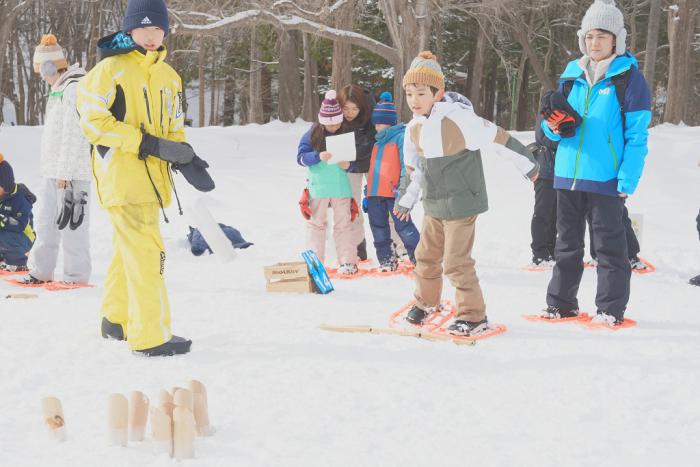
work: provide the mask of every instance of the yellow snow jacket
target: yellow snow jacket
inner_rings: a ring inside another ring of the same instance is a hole
[[[142,161],[138,157],[139,148],[142,138],[142,129],[152,135],[178,142],[185,142],[181,79],[172,67],[164,62],[167,53],[164,46],[158,51],[147,51],[133,44],[115,45],[119,39],[128,38],[120,32],[102,39],[98,44],[98,57],[101,61],[79,82],[77,106],[82,131],[93,146],[92,165],[98,199],[103,208],[130,204],[159,203],[161,207],[170,205],[172,189],[172,176],[168,162],[151,156]]]

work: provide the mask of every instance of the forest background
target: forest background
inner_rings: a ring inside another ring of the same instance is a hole
[[[166,40],[168,60],[181,75],[185,86],[187,119],[194,126],[264,123],[276,119],[283,121],[314,120],[324,91],[356,82],[376,95],[386,90],[393,91],[405,121],[410,115],[401,94],[400,80],[416,53],[427,48],[437,55],[445,71],[448,89],[465,94],[473,103],[478,114],[510,130],[532,130],[542,93],[554,87],[567,62],[580,56],[576,32],[590,1],[562,0],[265,0],[256,2],[240,0],[169,0],[171,30]],[[96,62],[95,50],[98,39],[119,29],[127,0],[0,0],[0,83],[0,124],[41,125],[48,88],[32,68],[31,57],[43,34],[55,33],[72,63],[79,62],[89,70]],[[700,125],[700,0],[622,0],[617,2],[625,17],[628,49],[635,55],[653,92],[654,124],[664,122]]]

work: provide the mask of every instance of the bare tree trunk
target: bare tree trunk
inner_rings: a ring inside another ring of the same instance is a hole
[[[318,94],[316,90],[314,77],[316,72],[316,64],[311,55],[311,39],[307,33],[303,33],[304,77],[304,89],[303,104],[301,116],[304,121],[315,121],[315,116],[318,106]]]
[[[263,115],[262,123],[268,123],[271,119],[273,110],[272,95],[272,74],[266,66],[262,66],[261,71],[261,96]]]
[[[480,26],[479,28],[473,65],[471,72],[471,86],[468,97],[471,101],[475,111],[479,115],[483,114],[482,102],[481,98],[482,92],[481,88],[482,84],[485,62],[485,49],[487,40],[485,31]]]
[[[485,88],[483,115],[483,118],[494,122],[497,92],[498,68],[498,62],[494,59],[490,59],[488,66],[489,66]]]
[[[229,70],[226,74],[224,81],[224,95],[223,100],[222,123],[223,126],[229,126],[234,125],[235,121],[236,86],[234,70]],[[227,52],[227,64],[232,59],[231,55]]]
[[[668,18],[668,32],[670,51],[669,76],[667,88],[668,96],[664,116],[664,122],[678,124],[686,119],[688,107],[690,88],[690,76],[691,46],[696,20],[697,8],[695,4],[696,0],[679,0],[677,3],[678,9],[669,9]]]
[[[263,122],[262,84],[262,65],[260,61],[260,52],[259,45],[257,41],[257,27],[252,27],[250,41],[250,63],[249,88],[248,111],[249,113],[248,122],[262,124]]]
[[[24,75],[23,71],[25,66],[22,51],[17,41],[13,41],[16,54],[17,79],[18,97],[18,104],[16,109],[17,125],[27,125],[26,113],[27,109],[26,95],[24,81]]]
[[[632,0],[633,4],[633,7],[631,15],[628,19],[630,26],[630,37],[628,45],[628,48],[634,55],[637,51],[637,35],[638,37],[637,28],[637,19],[639,12],[639,0]]]
[[[212,68],[210,84],[210,107],[209,126],[216,126],[217,124],[216,112],[217,90],[217,86],[216,75],[215,70],[217,69],[216,60],[216,53],[214,48],[212,48]]]
[[[528,28],[524,26],[522,20],[517,19],[512,13],[508,12],[507,15],[515,35],[525,54],[527,54],[531,66],[541,84],[547,91],[555,88],[554,81],[550,78],[540,60],[540,57],[531,42],[528,32]]]
[[[206,60],[205,41],[204,36],[199,37],[199,57],[198,68],[199,90],[199,96],[198,100],[199,108],[199,127],[203,127],[206,126],[205,117],[205,94],[206,90],[205,81],[205,64]]]
[[[0,124],[3,120],[2,107],[4,95],[2,91],[2,85],[5,81],[5,62],[4,58],[7,51],[8,42],[15,29],[15,22],[18,16],[34,3],[34,0],[27,0],[23,1],[15,0],[6,2],[0,2],[0,33]],[[10,77],[10,82],[13,80]]]
[[[661,15],[662,11],[661,4],[661,0],[650,0],[649,20],[647,32],[646,49],[644,60],[644,75],[653,95],[655,87],[654,82],[657,51]]]
[[[380,6],[391,38],[399,57],[398,61],[392,61],[395,70],[394,79],[394,98],[403,120],[408,120],[411,116],[410,110],[406,104],[403,95],[402,80],[412,61],[420,51],[420,36],[423,35],[425,42],[430,36],[430,23],[429,18],[419,18],[416,11],[427,11],[429,0],[416,0],[409,2],[402,0],[380,0]]]
[[[280,59],[279,76],[279,120],[286,122],[294,122],[299,115],[300,110],[299,97],[300,83],[298,65],[298,54],[297,31],[287,32],[283,30],[280,33],[280,50],[279,55]]]
[[[333,44],[332,70],[331,85],[332,89],[337,91],[347,85],[352,84],[352,45],[340,40],[335,40]],[[344,30],[352,30],[353,24],[354,0],[349,0],[335,13],[335,27]]]
[[[517,101],[517,117],[515,125],[515,129],[518,131],[524,131],[532,128],[531,124],[534,113],[530,108],[531,96],[528,92],[530,76],[530,68],[527,64],[524,68],[521,83],[519,97]]]
[[[519,114],[521,95],[523,92],[523,85],[526,81],[527,59],[527,55],[522,55],[518,69],[516,81],[514,87],[515,91],[512,100],[510,120],[509,129],[516,129]]]
[[[432,15],[429,10],[430,6],[430,2],[426,0],[417,0],[415,8],[415,15],[418,26],[418,50],[420,51],[428,49],[430,45],[431,31],[431,23]]]

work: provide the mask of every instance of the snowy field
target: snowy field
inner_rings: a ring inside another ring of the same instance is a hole
[[[103,282],[111,254],[111,229],[107,216],[93,204],[92,229],[95,289],[58,292],[40,291],[37,300],[0,300],[0,356],[0,466],[165,466],[175,462],[152,454],[149,441],[124,448],[107,447],[106,404],[109,393],[141,390],[155,402],[159,390],[199,379],[207,385],[214,436],[196,440],[196,458],[182,465],[203,466],[697,466],[700,453],[700,289],[686,282],[700,271],[700,250],[694,220],[700,206],[700,129],[664,126],[651,129],[650,152],[639,190],[628,202],[630,212],[644,215],[641,255],[659,268],[653,275],[633,275],[628,317],[639,321],[636,329],[592,331],[573,324],[531,323],[520,317],[543,309],[549,274],[523,271],[530,258],[529,224],[534,197],[532,187],[507,163],[496,156],[484,155],[491,210],[479,218],[474,252],[491,322],[506,324],[509,332],[471,347],[393,336],[324,333],[319,323],[387,325],[389,314],[412,298],[412,282],[405,277],[371,278],[334,282],[337,290],[328,296],[266,293],[262,267],[276,262],[300,260],[299,252],[304,249],[305,226],[296,204],[307,174],[295,161],[297,141],[308,125],[273,123],[267,125],[189,130],[188,135],[199,155],[210,162],[218,187],[207,199],[217,220],[235,226],[255,245],[239,252],[234,262],[222,263],[215,256],[193,257],[186,242],[188,206],[200,196],[175,175],[186,216],[180,217],[172,206],[163,233],[167,247],[166,274],[175,332],[193,339],[192,353],[175,358],[150,359],[133,356],[123,342],[105,341],[99,335],[99,308]],[[17,179],[37,189],[41,128],[1,127],[0,150],[13,165]],[[40,400],[52,394],[63,401],[68,437],[64,444],[51,441],[42,426]],[[595,270],[585,270],[579,297],[582,309],[594,313]],[[23,291],[0,281],[0,294]],[[454,291],[446,282],[444,297],[451,298]],[[523,142],[531,142],[532,133],[520,133]]]

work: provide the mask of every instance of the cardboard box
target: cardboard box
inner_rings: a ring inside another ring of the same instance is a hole
[[[306,263],[302,262],[282,262],[264,268],[265,277],[267,281],[266,290],[269,292],[286,292],[311,293],[315,291],[314,283],[309,273]]]

